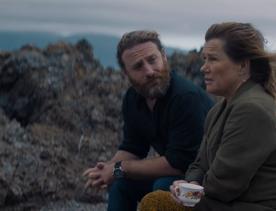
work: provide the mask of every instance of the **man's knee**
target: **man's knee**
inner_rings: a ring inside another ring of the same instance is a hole
[[[109,195],[115,194],[118,195],[123,195],[127,197],[128,198],[135,198],[139,199],[144,195],[152,190],[151,188],[153,183],[151,181],[135,180],[123,178],[122,179],[118,179],[113,182],[109,189]]]
[[[129,187],[126,183],[124,179],[120,179],[118,180],[114,180],[114,181],[111,185],[108,190],[109,194],[108,195],[108,211],[122,210],[123,211],[129,210],[130,202],[128,201],[130,201],[127,196],[128,190],[127,188]],[[135,204],[134,205],[135,207]]]
[[[153,185],[153,191],[158,190],[160,190],[169,191],[169,188],[172,183],[176,180],[181,179],[181,178],[177,176],[178,177],[174,176],[170,176],[172,177],[162,177],[158,179],[156,179]]]
[[[128,192],[129,188],[128,182],[124,179],[116,179],[118,180],[114,180],[114,181],[109,188],[108,192],[110,193],[108,194],[114,194],[112,193],[116,194],[124,192]]]
[[[118,179],[113,182],[109,189],[108,207],[108,211],[118,210],[123,211],[136,210],[137,202],[140,201],[143,196],[147,193],[151,191],[152,183],[152,181],[147,182],[145,181],[139,181],[127,179],[121,178],[123,179]]]

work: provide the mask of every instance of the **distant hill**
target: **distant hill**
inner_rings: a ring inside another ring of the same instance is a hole
[[[70,36],[63,36],[52,33],[40,32],[22,32],[4,31],[0,31],[0,50],[7,50],[9,51],[19,49],[23,45],[28,44],[32,44],[38,47],[43,48],[49,44],[54,42],[61,41],[69,42],[74,44],[81,39],[86,38],[92,45],[95,56],[101,63],[105,67],[109,66],[114,68],[118,68],[116,57],[116,47],[119,40],[119,37],[102,34],[78,34]],[[176,50],[181,51],[178,49],[166,47],[166,51],[169,56]]]

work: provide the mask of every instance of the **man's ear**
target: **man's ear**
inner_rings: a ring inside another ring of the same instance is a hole
[[[163,50],[162,48],[161,52],[162,58],[163,56],[164,61],[167,61],[167,56],[164,48]]]
[[[122,68],[122,71],[125,76],[127,76],[127,72],[125,68]]]

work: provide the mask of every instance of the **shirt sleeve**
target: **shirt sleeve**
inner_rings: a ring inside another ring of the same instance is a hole
[[[150,148],[149,144],[145,139],[141,137],[141,134],[138,134],[134,128],[130,126],[132,121],[130,113],[128,110],[129,106],[132,106],[129,98],[129,94],[128,91],[123,100],[122,110],[123,116],[124,125],[123,126],[123,140],[121,144],[119,146],[119,150],[123,150],[132,153],[141,158],[141,159],[146,157]]]
[[[224,128],[221,144],[216,152],[216,156],[210,168],[207,172],[204,182],[205,191],[206,195],[220,200],[225,202],[229,202],[240,196],[243,192],[247,190],[255,174],[276,147],[275,123],[273,118],[261,107],[251,103],[244,103],[234,107],[228,118]]]
[[[200,96],[192,92],[185,95],[175,96],[173,103],[172,101],[171,112],[169,122],[169,141],[166,149],[165,156],[168,161],[170,165],[185,172],[189,164],[194,160],[202,139],[204,119],[205,119],[206,111],[205,105],[201,102]]]

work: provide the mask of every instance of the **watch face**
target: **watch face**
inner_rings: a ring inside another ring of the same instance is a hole
[[[115,168],[113,174],[115,178],[122,178],[124,175],[120,168],[117,168],[116,170]]]
[[[116,162],[114,166],[113,172],[113,176],[116,178],[123,178],[124,177],[124,173],[121,167],[121,161],[117,162]]]

